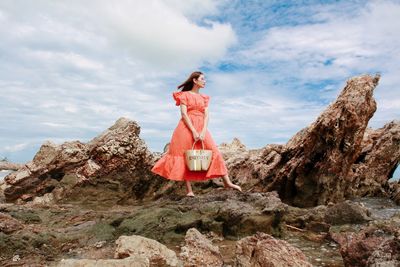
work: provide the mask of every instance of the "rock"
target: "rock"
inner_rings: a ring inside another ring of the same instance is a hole
[[[395,261],[399,259],[399,238],[400,234],[398,225],[393,226],[389,224],[385,223],[385,225],[372,225],[362,229],[362,230],[357,233],[350,232],[334,233],[335,232],[330,233],[331,238],[340,245],[340,250],[345,266],[359,267],[364,266],[372,266],[366,264],[369,262],[375,266],[392,266],[390,265],[379,265],[379,262],[391,261]]]
[[[5,182],[4,181],[0,181],[0,203],[5,203],[5,198],[4,191],[7,186]]]
[[[281,145],[273,145],[268,145],[264,148],[260,149],[245,150],[244,146],[232,145],[227,148],[222,146],[221,151],[226,163],[232,181],[241,185],[244,189],[251,188],[257,189],[261,191],[265,187],[264,183],[260,183],[260,179],[268,175],[277,165],[281,159],[280,153],[281,153],[283,146]],[[259,188],[255,188],[258,184]]]
[[[38,197],[43,197],[36,200],[38,203],[55,201],[68,202],[68,201],[101,202],[121,203],[152,196],[153,191],[166,181],[157,178],[150,171],[155,159],[153,154],[149,151],[143,140],[139,138],[140,128],[137,123],[121,117],[114,125],[88,143],[83,143],[78,141],[68,142],[59,145],[49,142],[45,142],[33,159],[17,171],[5,176],[5,184],[2,189],[6,201],[10,202],[18,199],[22,201],[30,201]],[[45,194],[53,193],[58,192],[54,194],[54,199],[49,195],[43,198]]]
[[[186,232],[185,242],[185,246],[181,247],[180,259],[184,262],[184,267],[194,266],[192,267],[203,266],[205,267],[210,266],[223,266],[223,259],[218,247],[213,245],[212,243],[195,228],[191,228]]]
[[[339,201],[345,198],[344,192],[348,185],[346,178],[352,165],[358,157],[361,150],[361,143],[369,120],[376,110],[376,104],[373,98],[373,92],[379,81],[379,76],[372,77],[368,75],[351,78],[338,98],[308,127],[302,130],[288,141],[281,154],[282,159],[269,175],[262,178],[274,180],[266,189],[277,189],[282,200],[300,207],[307,207]]]
[[[376,109],[376,104],[373,98],[373,92],[381,76],[362,75],[348,80],[346,85],[336,100],[309,126],[301,130],[288,141],[286,145],[270,145],[258,150],[246,151],[244,147],[232,145],[233,149],[227,149],[227,166],[233,179],[244,186],[260,191],[278,191],[280,197],[285,203],[301,207],[310,207],[320,205],[325,205],[329,202],[335,203],[352,197],[363,196],[376,196],[384,194],[387,187],[387,181],[392,175],[400,160],[399,122],[394,121],[377,130],[368,129],[367,126]]]
[[[379,267],[388,266],[386,267],[395,266],[400,266],[400,240],[399,236],[387,240],[381,243],[381,244],[377,249],[373,251],[367,262],[367,266],[375,267]]]
[[[235,266],[239,267],[240,266],[267,267],[268,266],[272,267],[277,266],[297,266],[299,267],[312,266],[307,260],[302,251],[294,247],[285,241],[281,240],[278,240],[267,234],[258,232],[260,233],[244,238],[238,241],[236,245],[236,253]]]
[[[13,170],[15,171],[19,169],[24,165],[22,164],[14,163],[6,161],[1,161],[0,159],[0,170]]]
[[[151,266],[149,262],[146,258],[139,256],[123,259],[101,259],[97,260],[89,259],[63,259],[55,266],[62,267],[95,267],[99,266],[106,267],[149,267]]]
[[[20,261],[20,259],[21,259],[19,255],[14,255],[16,256],[13,256],[12,260],[13,262]]]
[[[263,210],[261,211],[265,214],[272,213],[283,213],[287,211],[288,209],[288,205],[283,203],[282,202],[279,198],[279,196],[276,191],[272,191],[274,192],[271,192],[267,195],[264,194],[266,198],[266,204]]]
[[[400,182],[398,181],[396,182],[391,182],[389,185],[390,198],[398,205],[400,205]]]
[[[282,219],[286,224],[302,229],[307,229],[313,231],[319,232],[323,232],[328,229],[329,229],[330,225],[325,222],[325,218],[326,214],[328,208],[323,205],[319,205],[319,206],[311,208],[306,209],[289,206],[287,211]]]
[[[202,232],[207,232],[211,231],[227,239],[234,239],[252,234],[256,231],[279,234],[281,226],[281,218],[285,212],[279,204],[285,206],[279,199],[276,192],[258,193],[242,193],[232,190],[213,190],[207,194],[191,198],[182,197],[181,199],[167,202],[161,199],[135,214],[135,216],[121,219],[116,226],[116,234],[121,235],[128,235],[135,234],[151,238],[163,243],[173,243],[180,240],[190,228],[195,228]],[[268,207],[270,203],[276,207],[276,209]],[[266,208],[270,212],[263,212]]]
[[[361,223],[365,223],[372,220],[370,216],[370,211],[366,208],[358,203],[352,202],[348,200],[343,202],[342,202],[328,208],[325,215],[325,221],[332,225],[337,225],[350,223],[352,224]]]
[[[231,153],[245,152],[246,151],[246,147],[239,139],[235,137],[230,144],[226,143],[221,143],[218,147],[221,152],[222,153],[226,156],[227,156]]]
[[[106,241],[99,241],[95,243],[94,246],[95,248],[99,248],[98,249],[103,247],[106,243]]]
[[[47,193],[40,197],[38,196],[34,198],[32,202],[33,204],[37,204],[46,205],[54,203],[54,197],[52,193]]]
[[[328,232],[331,226],[330,224],[323,222],[312,221],[306,224],[306,229],[315,232]]]
[[[42,220],[39,215],[34,211],[36,210],[19,210],[15,211],[11,211],[9,214],[14,218],[24,222],[26,224],[38,224],[42,222]]]
[[[0,232],[2,232],[8,234],[12,233],[23,228],[23,224],[18,220],[13,218],[12,216],[2,213],[0,213]]]
[[[362,149],[353,165],[352,166],[347,177],[349,181],[346,195],[357,196],[377,196],[386,195],[386,190],[388,187],[388,180],[393,177],[393,175],[400,161],[400,121],[393,121],[376,130],[370,129],[368,128],[365,132],[362,143]]]
[[[164,245],[154,240],[140,236],[134,235],[130,236],[120,236],[116,241],[117,246],[114,258],[119,258],[144,257],[149,261],[151,266],[157,266],[156,264],[160,264],[158,266],[182,266],[182,264],[177,257],[174,251],[170,250]]]

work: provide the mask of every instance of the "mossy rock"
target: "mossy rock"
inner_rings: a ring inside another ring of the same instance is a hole
[[[125,219],[120,223],[116,230],[116,236],[136,234],[139,235],[154,239],[160,242],[164,242],[168,241],[168,235],[165,233],[172,233],[184,235],[189,228],[202,224],[202,219],[200,214],[194,211],[182,212],[178,210],[170,208],[152,208],[141,211],[134,215],[134,217]]]
[[[115,228],[109,224],[104,222],[99,222],[92,226],[86,233],[95,241],[105,241],[114,240],[115,238],[114,236]]]
[[[9,213],[11,216],[25,223],[30,224],[37,224],[42,222],[42,221],[39,215],[34,212],[21,210],[22,211],[13,211]]]
[[[25,255],[23,254],[29,253],[30,248],[29,241],[21,238],[19,238],[12,236],[7,235],[1,232],[0,233],[0,255],[8,257],[13,255],[16,254]]]
[[[49,246],[52,246],[52,243],[56,238],[53,234],[46,232],[42,233],[40,233],[32,237],[32,245],[37,248],[39,248],[43,246],[45,244]]]

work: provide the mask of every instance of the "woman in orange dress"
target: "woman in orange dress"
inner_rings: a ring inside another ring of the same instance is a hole
[[[222,156],[210,133],[207,129],[209,118],[208,106],[210,97],[199,92],[200,88],[204,88],[206,81],[203,73],[198,71],[192,73],[188,79],[177,88],[184,88],[180,91],[176,91],[172,93],[173,98],[176,102],[176,106],[180,106],[181,118],[173,133],[167,152],[156,162],[151,171],[167,179],[186,182],[187,196],[194,196],[190,181],[203,181],[208,179],[222,177],[225,188],[232,188],[241,191],[241,187],[232,183],[229,178],[227,169]],[[192,148],[194,141],[198,141],[194,144],[194,149],[202,149],[202,140],[204,145],[204,149],[212,150],[212,158],[208,171],[190,171],[186,165],[185,160],[185,151]]]

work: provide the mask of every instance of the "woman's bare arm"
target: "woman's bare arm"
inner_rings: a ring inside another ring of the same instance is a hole
[[[208,107],[206,107],[205,110],[204,125],[202,131],[202,132],[206,133],[208,125],[209,117]]]
[[[184,121],[188,127],[192,132],[196,131],[196,130],[193,125],[187,113],[187,106],[183,104],[181,104],[180,107],[182,117],[184,120]]]

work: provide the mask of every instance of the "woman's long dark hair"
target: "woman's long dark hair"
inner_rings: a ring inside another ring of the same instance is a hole
[[[203,75],[203,73],[199,71],[196,71],[192,73],[186,81],[181,84],[182,85],[177,86],[177,89],[180,89],[182,87],[184,88],[180,91],[190,91],[193,87],[194,84],[193,79],[197,79],[196,80],[201,76],[199,75]]]

